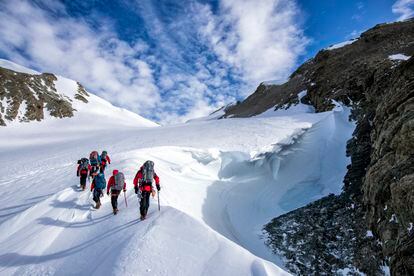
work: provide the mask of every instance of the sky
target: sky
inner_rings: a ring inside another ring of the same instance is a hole
[[[414,16],[414,0],[369,0],[365,1],[349,0],[245,0],[141,0],[41,0],[5,0],[0,2],[0,57],[43,72],[52,72],[79,81],[91,92],[101,96],[115,105],[126,108],[154,121],[164,124],[184,122],[190,119],[207,115],[222,106],[243,99],[252,93],[262,81],[284,82],[299,65],[316,54],[320,50],[333,44],[357,37],[364,31],[379,23],[403,20]]]

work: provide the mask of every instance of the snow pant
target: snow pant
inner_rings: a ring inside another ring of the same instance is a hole
[[[95,188],[93,192],[93,199],[96,203],[100,202],[100,197],[102,193],[102,189],[99,189]]]
[[[121,191],[122,190],[111,190],[111,202],[113,209],[117,209],[117,204],[118,196],[120,195]]]
[[[86,186],[87,174],[81,174],[80,177],[80,185],[82,189],[85,189]]]
[[[150,197],[151,193],[150,191],[142,191],[141,194],[140,208],[140,212],[141,216],[146,216],[149,206]]]

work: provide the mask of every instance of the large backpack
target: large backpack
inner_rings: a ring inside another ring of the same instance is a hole
[[[145,162],[142,169],[142,175],[143,175],[142,179],[144,183],[152,183],[154,176],[154,162],[149,160]]]
[[[89,157],[91,165],[94,166],[98,165],[98,152],[96,151],[92,151],[90,154],[90,159]]]
[[[87,170],[88,169],[89,161],[87,158],[82,158],[80,161],[80,170],[85,170],[85,169]]]
[[[100,173],[96,175],[94,179],[95,183],[95,188],[99,189],[103,189],[102,190],[106,188],[106,181],[105,177],[103,173]]]
[[[114,182],[115,182],[112,188],[112,189],[117,190],[122,190],[124,186],[125,180],[124,174],[122,172],[118,172],[115,176],[114,174]]]

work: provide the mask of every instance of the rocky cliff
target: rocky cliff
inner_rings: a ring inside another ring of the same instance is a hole
[[[336,196],[331,196],[275,219],[264,227],[268,237],[267,243],[276,253],[285,257],[288,269],[297,274],[322,274],[331,275],[339,271],[353,273],[360,271],[370,275],[384,274],[384,267],[390,266],[392,275],[414,275],[414,96],[414,19],[409,21],[378,25],[362,34],[359,39],[343,47],[322,50],[316,56],[299,67],[284,85],[271,85],[261,84],[253,94],[244,101],[228,108],[224,116],[245,117],[259,114],[271,108],[278,109],[297,103],[297,94],[306,89],[308,93],[301,101],[313,105],[317,112],[329,110],[333,107],[332,99],[352,107],[351,119],[356,121],[357,125],[352,139],[348,142],[347,153],[352,159],[344,180],[343,194]],[[297,248],[303,254],[299,257],[291,255],[290,248]],[[296,230],[280,234],[294,223]],[[311,214],[313,219],[303,219],[304,214]],[[322,215],[314,209],[324,209]],[[316,261],[314,256],[320,256]]]
[[[55,85],[57,79],[55,75],[47,73],[39,74],[29,74],[15,71],[0,67],[0,126],[5,126],[8,122],[15,121],[23,122],[32,121],[40,121],[45,118],[45,112],[51,116],[60,118],[67,117],[72,117],[75,110],[72,105],[73,100],[66,96],[57,92]],[[78,91],[73,99],[88,103],[88,94],[81,84],[78,83]]]

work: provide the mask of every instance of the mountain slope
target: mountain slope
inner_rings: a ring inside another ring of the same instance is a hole
[[[41,121],[56,122],[55,118],[65,118],[64,121],[58,119],[58,123],[65,123],[69,125],[78,124],[78,120],[89,121],[91,127],[104,127],[110,125],[125,125],[147,127],[152,126],[156,126],[156,124],[129,111],[124,109],[118,108],[106,101],[92,94],[87,92],[81,84],[72,80],[59,76],[47,73],[42,74],[9,61],[0,59],[0,125],[8,125],[18,122]]]
[[[381,264],[385,263],[391,265],[391,272],[396,275],[410,275],[414,273],[414,233],[413,228],[414,210],[406,206],[413,206],[414,192],[412,185],[414,161],[414,132],[413,127],[414,109],[413,105],[414,61],[414,18],[406,21],[379,25],[363,33],[359,39],[322,50],[316,56],[305,63],[294,72],[287,83],[279,85],[263,82],[252,95],[242,102],[227,108],[224,117],[247,117],[278,112],[298,103],[297,95],[305,89],[307,93],[300,102],[311,104],[317,112],[323,112],[331,109],[337,101],[351,108],[351,119],[356,121],[356,128],[352,138],[348,141],[347,152],[352,161],[344,179],[343,194],[336,197],[330,197],[288,214],[275,219],[265,227],[275,235],[267,241],[275,252],[289,257],[288,262],[292,272],[307,274],[317,271],[330,271],[334,266],[326,266],[327,262],[343,265],[343,254],[348,254],[351,265],[366,273],[375,275],[383,273]],[[292,256],[290,252],[301,239],[305,245],[313,244],[313,248],[306,248],[302,259]],[[347,240],[352,253],[339,253],[334,250],[345,250],[335,246],[342,244],[343,240]],[[323,257],[316,262],[310,251],[323,252]],[[294,220],[298,224],[297,231],[285,233]],[[330,228],[336,235],[332,236],[324,230],[327,224],[335,227]],[[303,220],[303,213],[315,214],[312,220]],[[315,205],[324,210],[324,214],[315,213]],[[353,222],[339,231],[337,227],[348,222]],[[310,228],[314,229],[306,239],[302,237],[303,233],[308,233]],[[352,238],[348,234],[349,228],[356,234]],[[372,256],[371,260],[360,256]],[[361,214],[355,217],[355,213]]]

